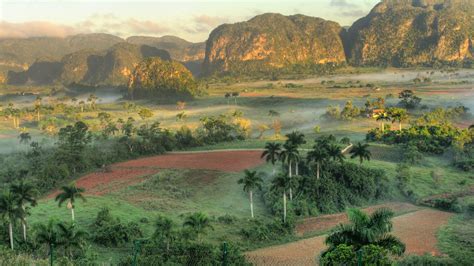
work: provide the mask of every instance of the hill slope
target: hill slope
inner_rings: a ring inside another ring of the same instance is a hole
[[[469,0],[386,0],[373,8],[369,15],[359,20],[350,28],[346,47],[350,62],[356,65],[391,65],[399,67],[404,67],[414,65],[427,64],[431,65],[437,62],[445,62],[462,61],[474,57],[473,41],[474,35],[474,2]]]
[[[91,50],[85,50],[69,54],[63,57],[61,61],[38,61],[32,64],[26,71],[20,72],[9,71],[7,79],[9,84],[30,84],[41,85],[55,83],[69,84],[74,83],[79,83],[85,85],[106,85],[123,86],[127,84],[129,77],[135,66],[145,58],[154,57],[159,57],[164,60],[171,60],[170,55],[165,51],[152,47],[143,45],[139,46],[123,42],[115,45],[104,52],[99,52]]]
[[[285,16],[278,14],[264,14],[255,17],[248,21],[232,24],[224,24],[212,31],[206,44],[206,52],[204,66],[206,73],[223,72],[242,72],[251,73],[255,71],[269,71],[298,64],[302,65],[309,64],[341,63],[345,62],[345,57],[342,40],[340,36],[343,30],[338,23],[301,15]]]

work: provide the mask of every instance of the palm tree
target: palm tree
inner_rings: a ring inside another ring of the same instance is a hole
[[[43,244],[47,245],[49,250],[49,254],[52,255],[53,250],[54,246],[56,246],[60,244],[59,239],[59,234],[57,226],[57,221],[50,219],[47,224],[39,224],[35,225],[36,239],[36,240],[39,244]]]
[[[22,210],[24,215],[26,216],[26,204],[30,204],[33,207],[37,205],[36,197],[37,193],[37,191],[34,186],[21,180],[19,183],[13,184],[11,185],[10,189],[11,191],[15,196]],[[26,243],[27,238],[26,217],[22,217],[23,238]]]
[[[3,219],[7,220],[8,224],[10,244],[11,249],[14,250],[13,228],[13,224],[19,219],[24,217],[23,211],[19,205],[17,199],[11,191],[7,190],[2,193],[0,197],[0,213]]]
[[[284,149],[280,152],[280,159],[283,163],[287,163],[288,165],[289,172],[288,172],[290,180],[292,177],[292,164],[294,163],[298,163],[300,158],[299,153],[299,152],[296,146],[289,143],[285,143],[283,146]],[[289,190],[290,199],[291,201],[293,197],[292,193],[292,189],[291,186]]]
[[[403,243],[397,238],[390,234],[392,230],[392,224],[391,220],[395,214],[390,209],[382,208],[369,215],[357,209],[352,209],[348,211],[348,217],[351,224],[340,224],[326,239],[326,243],[329,247],[326,253],[336,248],[340,244],[352,245],[356,250],[360,250],[363,246],[373,244],[380,246],[397,255],[403,254],[405,250],[405,244]]]
[[[345,158],[344,154],[342,153],[341,148],[337,145],[338,144],[332,143],[328,146],[327,151],[327,152],[330,158],[332,158],[334,161],[338,161],[342,162]]]
[[[71,210],[71,215],[73,223],[75,219],[74,210],[75,206],[74,206],[76,199],[81,199],[82,201],[86,201],[85,197],[81,194],[85,192],[85,188],[79,188],[74,184],[69,185],[71,186],[63,186],[62,188],[63,192],[62,192],[56,196],[55,201],[58,201],[58,205],[59,207],[66,201],[68,202],[68,206]]]
[[[314,162],[316,165],[316,176],[318,180],[320,177],[320,172],[321,164],[325,162],[328,158],[329,156],[327,150],[320,145],[316,144],[317,145],[314,145],[312,150],[307,154],[307,161],[310,162]]]
[[[205,233],[208,229],[212,229],[213,231],[213,228],[208,217],[204,214],[200,212],[196,212],[187,217],[186,218],[183,224],[184,227],[187,227],[191,229],[197,236],[199,241],[201,241],[201,235]]]
[[[164,216],[159,216],[156,221],[155,224],[155,231],[152,238],[156,239],[161,240],[166,242],[166,246],[168,252],[169,250],[170,243],[173,237],[173,230],[174,224],[172,220]]]
[[[84,242],[85,238],[87,237],[87,233],[84,231],[76,228],[74,223],[59,223],[57,224],[59,231],[59,244],[63,246],[66,254],[67,253],[70,259],[73,257],[73,250],[82,249]]]
[[[391,117],[386,113],[381,113],[381,114],[377,116],[376,121],[381,121],[381,130],[383,133],[385,129],[384,124],[385,121],[390,121],[391,119]]]
[[[276,192],[282,193],[283,197],[283,222],[286,222],[287,214],[287,204],[286,191],[291,188],[291,178],[283,174],[280,174],[273,179],[271,189],[272,190]]]
[[[261,177],[258,175],[256,171],[253,171],[245,170],[245,174],[244,178],[240,179],[237,184],[243,184],[243,189],[244,191],[249,193],[250,206],[251,212],[251,217],[254,218],[253,201],[253,192],[256,188],[257,189],[261,190],[263,181]]]
[[[351,158],[354,158],[359,157],[360,163],[361,164],[362,164],[364,159],[370,161],[371,155],[371,153],[369,149],[368,150],[369,144],[363,144],[359,142],[356,146],[352,148],[350,152],[351,154]]]
[[[29,132],[24,131],[23,133],[22,131],[18,137],[20,140],[19,139],[20,144],[28,144],[31,139],[31,136]]]
[[[37,120],[39,123],[40,119],[40,115],[42,102],[42,98],[41,96],[37,96],[37,97],[34,103],[35,107],[35,109],[37,117]]]
[[[305,135],[298,131],[294,131],[291,133],[286,135],[287,139],[286,143],[290,145],[292,145],[296,147],[296,149],[299,149],[301,145],[306,144],[306,140],[304,139]],[[297,175],[299,174],[298,167],[299,157],[295,163],[295,174]]]
[[[278,159],[279,159],[281,150],[281,145],[280,143],[268,142],[270,143],[266,143],[264,152],[262,153],[261,158],[265,158],[266,160],[266,162],[270,162],[273,166],[273,176],[275,173],[275,164]]]
[[[389,115],[392,119],[392,123],[397,122],[399,123],[399,129],[401,132],[402,128],[402,122],[406,120],[408,117],[408,115],[406,109],[398,108],[394,108],[389,114]]]

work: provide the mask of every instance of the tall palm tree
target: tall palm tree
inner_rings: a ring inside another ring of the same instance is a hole
[[[318,180],[320,177],[320,173],[321,165],[327,160],[329,156],[327,150],[324,148],[320,146],[322,145],[315,144],[312,150],[308,152],[307,157],[307,161],[310,162],[314,162],[316,165],[316,176]]]
[[[187,227],[191,229],[197,236],[199,241],[201,241],[201,235],[203,234],[209,229],[213,230],[213,225],[212,227],[211,222],[208,217],[204,214],[200,212],[196,212],[185,218],[185,220],[183,224],[184,227]]]
[[[348,211],[348,217],[351,224],[340,224],[326,239],[326,243],[329,247],[326,252],[331,251],[341,244],[351,245],[357,250],[366,245],[374,244],[382,247],[394,254],[399,255],[403,254],[405,250],[405,244],[403,243],[397,238],[390,234],[393,226],[391,220],[395,214],[390,209],[382,208],[369,215],[357,209],[352,209]]]
[[[38,193],[34,186],[28,183],[23,180],[19,182],[11,185],[10,189],[16,198],[23,212],[22,212],[25,217],[22,217],[23,238],[26,243],[27,238],[26,215],[27,214],[26,209],[26,204],[30,204],[33,207],[37,205],[36,196]]]
[[[275,164],[278,160],[280,155],[281,149],[281,143],[269,142],[265,144],[265,149],[263,152],[261,156],[261,158],[265,158],[266,162],[270,162],[273,166],[273,176],[275,173]]]
[[[86,189],[82,188],[78,188],[75,184],[71,184],[71,185],[62,187],[63,192],[62,192],[56,196],[55,201],[58,201],[58,205],[59,207],[66,201],[68,202],[68,206],[71,210],[71,215],[73,223],[75,220],[75,216],[74,212],[75,204],[76,199],[81,199],[82,201],[86,201],[86,200],[82,193],[84,193]]]
[[[77,229],[74,223],[57,223],[59,235],[59,244],[64,247],[65,253],[68,253],[69,258],[73,258],[73,250],[83,249],[82,248],[85,240],[88,234],[83,230]]]
[[[59,239],[59,234],[57,226],[57,221],[50,219],[47,224],[39,224],[35,225],[36,239],[36,240],[39,244],[43,244],[47,245],[49,250],[50,255],[53,251],[54,246],[58,246],[60,244]]]
[[[381,131],[383,132],[385,131],[385,127],[384,122],[389,121],[391,121],[391,117],[386,113],[381,113],[381,114],[377,116],[376,121],[380,121],[381,123]]]
[[[292,176],[292,164],[294,163],[298,163],[300,158],[299,152],[296,146],[289,143],[285,143],[283,146],[283,150],[280,153],[280,159],[283,163],[287,163],[288,165],[288,171],[289,177],[291,180]],[[289,190],[290,199],[291,201],[293,197],[292,190],[291,186]]]
[[[271,189],[272,190],[279,193],[282,193],[283,197],[283,222],[286,222],[287,214],[287,202],[286,191],[290,189],[291,187],[291,178],[283,174],[280,174],[273,179]]]
[[[243,189],[244,191],[249,193],[250,206],[251,212],[251,217],[254,218],[253,201],[253,192],[256,188],[257,189],[261,190],[263,181],[261,177],[258,175],[256,171],[253,171],[245,170],[245,175],[242,179],[238,180],[238,184],[243,184]]]
[[[305,135],[302,133],[298,131],[294,131],[286,135],[287,139],[287,143],[289,143],[294,145],[297,147],[298,147],[306,143],[305,138],[304,140]]]
[[[371,153],[369,149],[368,150],[369,144],[363,144],[359,142],[359,143],[352,148],[350,152],[351,154],[351,158],[354,158],[359,157],[360,163],[361,164],[362,164],[364,159],[370,161],[371,155]]]
[[[8,223],[10,246],[12,250],[14,249],[13,228],[13,224],[24,216],[23,211],[19,205],[17,199],[13,193],[9,190],[5,190],[0,197],[0,214]]]
[[[332,158],[334,161],[338,161],[342,162],[345,158],[344,154],[342,153],[341,149],[338,144],[332,143],[330,144],[329,144],[327,152],[330,158]]]
[[[399,129],[401,132],[402,128],[402,122],[406,120],[408,118],[408,114],[406,110],[407,109],[397,108],[393,108],[389,113],[390,118],[391,116],[392,122],[392,123],[397,122],[399,123]]]

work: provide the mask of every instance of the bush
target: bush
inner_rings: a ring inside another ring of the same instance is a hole
[[[387,250],[379,246],[375,245],[368,245],[364,246],[358,251],[354,250],[354,247],[346,244],[341,244],[334,249],[330,251],[323,254],[320,259],[320,265],[358,265],[359,259],[362,263],[362,265],[371,265],[376,266],[392,265],[392,262],[388,254]]]
[[[421,256],[414,255],[410,255],[397,262],[396,265],[401,266],[447,266],[456,265],[452,259],[445,257],[440,257],[432,256],[428,254]]]
[[[106,246],[118,246],[130,242],[134,239],[139,238],[143,236],[141,229],[137,223],[131,222],[126,224],[121,222],[120,219],[113,217],[110,213],[110,209],[104,208],[98,212],[97,216],[93,224],[91,225],[92,233],[91,232],[92,239],[95,243]]]

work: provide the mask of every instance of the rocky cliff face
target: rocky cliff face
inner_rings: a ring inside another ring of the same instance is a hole
[[[473,42],[474,32],[474,1],[470,0],[384,0],[372,9],[369,15],[357,21],[349,30],[346,48],[350,63],[357,65],[390,65],[401,67],[424,64],[431,65],[437,62],[446,62],[461,61],[474,58]]]
[[[129,87],[129,94],[131,98],[157,97],[161,98],[188,99],[197,94],[198,86],[191,73],[185,66],[178,62],[174,61],[165,61],[158,58],[150,58],[143,61],[135,67],[133,73],[130,77],[128,85]]]
[[[20,72],[9,71],[7,80],[9,84],[28,84],[41,85],[55,83],[69,84],[73,83],[77,83],[85,85],[106,85],[123,86],[127,85],[128,79],[136,65],[144,59],[151,57],[158,57],[164,60],[171,60],[170,55],[165,51],[153,47],[142,45],[140,46],[127,43],[118,43],[104,52],[99,52],[87,50],[77,52],[64,56],[61,61],[39,61],[32,64],[26,71]]]
[[[266,69],[270,70],[287,67],[297,64],[320,64],[333,63],[337,64],[345,62],[345,57],[341,35],[343,30],[338,23],[301,15],[285,16],[278,14],[262,14],[248,21],[239,23],[222,25],[212,31],[206,43],[206,51],[204,65],[206,73],[234,71],[241,71],[257,69]]]

